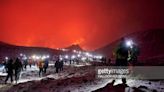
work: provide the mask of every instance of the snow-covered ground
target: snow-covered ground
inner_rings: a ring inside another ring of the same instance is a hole
[[[148,87],[150,89],[154,89],[158,91],[159,92],[164,92],[164,81],[154,81],[140,80],[133,80],[128,84],[132,87],[135,87],[144,86]]]
[[[52,77],[55,79],[60,79],[58,78],[62,76],[62,74],[57,75],[59,74],[51,74],[47,76],[41,77],[39,77],[38,72],[39,72],[39,68],[36,66],[32,66],[31,69],[28,65],[27,68],[27,69],[23,71],[21,71],[20,78],[18,82],[16,83],[22,83],[30,81],[39,80],[43,79],[43,78],[47,77],[51,78]],[[3,77],[7,76],[7,73],[5,71],[4,66],[1,65],[0,68],[0,76],[5,76]],[[78,67],[87,66],[91,65],[88,63],[84,63],[86,64],[77,64],[79,65],[75,64],[71,64],[72,67]],[[50,67],[53,67],[55,65],[53,64],[49,64]],[[64,75],[68,75],[68,73],[64,73]],[[69,66],[69,64],[64,64],[67,66]],[[54,69],[50,71],[55,71],[55,69]]]
[[[58,75],[57,74],[53,75],[53,74],[43,77],[39,77],[38,72],[39,72],[39,68],[36,66],[32,66],[31,69],[28,65],[27,68],[27,69],[23,71],[21,71],[20,78],[18,82],[19,83],[21,83],[29,81],[40,80],[46,77],[50,77],[49,78],[53,77],[54,79],[58,79]],[[0,69],[0,76],[7,76],[7,73],[5,71],[4,66],[1,66]],[[76,67],[80,67],[87,66],[91,65],[88,63],[84,63],[82,64],[77,64],[79,65],[75,64],[71,64],[71,66]],[[55,65],[53,64],[49,64],[50,67],[53,67]],[[64,64],[67,66],[69,66],[69,64]],[[54,70],[55,72],[55,69]]]
[[[90,64],[82,64],[78,65],[74,64],[70,66],[69,64],[65,66],[65,70],[57,74],[56,72],[55,74],[55,69],[53,68],[54,64],[50,64],[50,68],[48,70],[48,74],[43,76],[44,77],[39,77],[38,73],[39,71],[38,67],[36,66],[32,66],[31,69],[28,65],[26,71],[22,71],[21,74],[20,81],[19,79],[18,83],[25,83],[29,81],[37,81],[48,78],[51,78],[56,80],[61,79],[73,78],[74,77],[85,76],[86,71],[87,72],[90,72],[91,69],[86,67],[87,68],[81,68],[85,66],[91,67],[90,66]],[[112,81],[112,79],[95,79],[94,81],[90,81],[82,83],[76,84],[67,85],[62,87],[62,89],[59,89],[59,92],[61,91],[62,92],[70,91],[73,92],[90,92],[103,87]],[[164,82],[160,81],[151,81],[151,84],[150,81],[142,80],[132,80],[128,79],[127,82],[127,83],[130,87],[134,87],[145,86],[149,88],[150,90],[154,89],[158,91],[159,92],[164,92]],[[6,76],[6,73],[4,73],[4,68],[2,65],[0,68],[0,76]],[[120,84],[121,82],[121,80],[116,80],[115,84],[114,85]],[[0,83],[0,88],[7,86],[5,85],[1,85]]]
[[[35,75],[33,74],[35,73],[39,74],[37,73],[39,70],[37,66],[32,66],[31,69],[28,65],[27,68],[27,69],[21,72],[20,75],[20,80],[17,82],[20,83],[34,80],[38,80],[42,78],[38,78],[38,76],[31,76],[33,75],[31,74]],[[7,76],[7,73],[5,71],[4,66],[1,66],[0,69],[0,76]],[[32,78],[29,77],[30,75],[31,77]],[[30,73],[32,72],[33,72],[34,73]]]
[[[63,91],[66,92],[67,90],[71,90],[71,92],[90,92],[98,89],[103,87],[109,83],[113,82],[112,81],[112,79],[102,79],[100,80],[96,80],[92,82],[84,83],[76,85],[73,85],[63,88]],[[129,80],[131,79],[127,80],[127,85],[128,83],[129,87],[134,87],[138,88],[140,86],[144,86],[148,87],[149,91],[145,91],[148,92],[152,92],[152,90],[157,90],[157,92],[164,92],[164,84],[161,84],[161,82],[152,82],[152,80],[150,85],[149,82],[151,81],[136,80]],[[117,79],[114,85],[120,84],[122,83],[121,80]]]
[[[0,76],[6,76],[8,74],[4,72],[6,71],[5,70],[4,66],[1,65],[0,68]]]

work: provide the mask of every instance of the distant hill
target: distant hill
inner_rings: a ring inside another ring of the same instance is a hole
[[[141,31],[132,33],[125,36],[125,38],[130,39],[131,39],[137,44],[140,49],[140,54],[139,59],[144,60],[157,57],[164,57],[164,29],[152,29],[154,30]],[[98,53],[113,58],[113,54],[112,53],[117,46],[120,41],[121,38],[103,47],[96,50],[95,49],[95,53]]]
[[[9,44],[2,42],[0,42],[0,58],[3,58],[7,56],[14,57],[19,56],[21,52],[22,53],[23,53],[27,55],[39,54],[40,55],[51,55],[60,54],[60,51],[55,49],[46,48],[42,47],[32,47],[18,46]]]
[[[65,48],[66,49],[68,49],[72,51],[72,50],[83,51],[84,51],[78,44],[74,44],[70,46]]]
[[[5,59],[3,58],[7,56],[12,57],[16,57],[20,55],[20,53],[23,53],[27,55],[35,55],[33,54],[40,55],[51,55],[49,56],[58,55],[64,54],[62,55],[67,54],[72,54],[73,49],[74,50],[81,51],[85,51],[78,45],[72,45],[68,47],[64,48],[68,50],[69,51],[64,51],[60,49],[57,50],[57,49],[46,48],[42,47],[32,47],[18,46],[10,44],[4,42],[0,42],[0,59]]]

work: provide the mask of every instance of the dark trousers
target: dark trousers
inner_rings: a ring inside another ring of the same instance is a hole
[[[7,76],[6,77],[5,83],[7,83],[7,82],[10,77],[11,81],[12,84],[13,80],[13,72],[8,72]]]
[[[128,61],[125,59],[116,59],[116,66],[128,66]]]
[[[30,63],[29,67],[30,65],[30,69],[32,65]]]
[[[28,65],[24,65],[24,69],[26,70],[27,66]]]
[[[59,68],[56,68],[56,73],[60,72],[59,71]]]
[[[39,68],[39,78],[42,72],[43,75],[43,68]]]
[[[63,71],[63,66],[61,66],[60,69],[60,71]]]
[[[18,81],[20,76],[21,68],[20,69],[16,69],[15,72],[15,81],[17,82]]]
[[[47,67],[44,67],[44,73],[48,72],[47,71]]]

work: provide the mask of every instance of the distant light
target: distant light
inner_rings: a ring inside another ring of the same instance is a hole
[[[74,55],[73,54],[71,58],[74,59],[77,57]]]
[[[93,55],[87,52],[84,54],[88,57],[93,57]]]
[[[102,59],[102,56],[98,55],[100,56],[94,56],[98,59]]]
[[[69,58],[68,55],[65,55],[65,59],[68,59]]]
[[[42,56],[42,60],[46,59],[46,56]]]
[[[48,56],[47,54],[46,58],[50,58],[49,54]]]
[[[72,51],[75,53],[78,51],[74,50]]]
[[[36,55],[33,55],[32,58],[35,59],[36,59]]]
[[[23,56],[22,52],[21,54],[20,52],[20,56]]]
[[[4,58],[7,60],[10,58],[6,57]]]
[[[60,58],[60,60],[63,60],[63,58]]]
[[[89,56],[89,53],[87,52],[84,54],[87,56]]]
[[[35,56],[37,57],[33,58],[39,60],[40,58],[40,56]]]
[[[79,54],[76,56],[81,57],[81,55]]]
[[[69,51],[66,49],[60,49],[63,51]]]
[[[128,47],[132,47],[133,41],[132,40],[128,40],[127,42],[126,40],[126,46]]]

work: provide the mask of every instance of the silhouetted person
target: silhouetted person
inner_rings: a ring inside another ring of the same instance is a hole
[[[116,55],[116,66],[127,66],[128,64],[128,60],[127,62],[128,56],[128,51],[129,49],[126,45],[125,39],[123,38],[117,48],[115,53]]]
[[[15,80],[17,84],[18,78],[19,80],[21,70],[23,66],[21,61],[17,58],[15,62],[14,63],[15,75]]]
[[[130,60],[129,61],[134,65],[138,64],[137,63],[139,54],[140,54],[139,49],[137,46],[138,45],[133,44],[131,49],[129,51],[130,56],[129,54],[130,57],[129,58]]]
[[[59,58],[55,63],[56,73],[60,72],[59,71],[60,65]]]
[[[108,62],[110,65],[111,63],[111,59],[109,57]]]
[[[64,61],[62,59],[59,63],[60,72],[61,71],[63,71]]]
[[[6,66],[7,72],[6,81],[5,79],[5,84],[6,84],[10,76],[11,82],[12,84],[13,80],[13,60],[11,59],[7,62]]]
[[[32,65],[32,60],[29,60],[28,65],[29,63],[30,69]]]
[[[47,58],[44,62],[44,73],[46,73],[49,63],[48,59]]]
[[[128,64],[129,52],[130,48],[131,47],[127,46],[127,44],[124,38],[122,38],[120,43],[117,48],[116,53],[116,66],[124,66],[121,68],[127,69],[128,67],[127,68]],[[126,80],[126,78],[122,78],[122,82],[124,83],[120,84],[119,84],[115,86],[115,89],[117,89],[116,92],[125,92],[125,88],[127,87]]]
[[[70,58],[69,63],[70,61],[70,66],[72,64],[72,60]]]
[[[108,83],[105,87],[98,89],[94,91],[91,92],[117,92],[114,90],[114,86],[113,86],[115,82],[115,80],[114,80],[110,83]]]
[[[107,62],[106,61],[106,57],[103,57],[101,60],[102,62],[106,64]]]
[[[38,63],[39,71],[39,77],[41,76],[41,72],[43,75],[44,70],[43,72],[44,62],[43,61],[39,61]]]
[[[28,61],[26,60],[24,60],[24,69],[26,70],[28,63]]]
[[[117,84],[119,85],[114,86],[115,90],[115,92],[125,92],[125,88],[128,87],[129,87],[126,83],[126,78],[122,78],[122,84]]]

